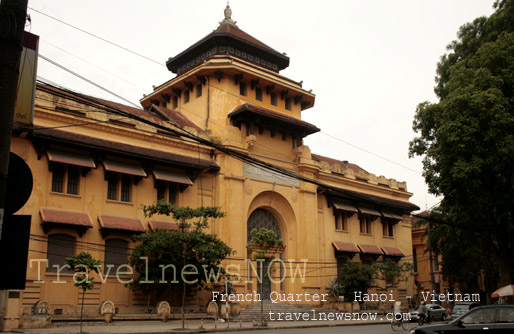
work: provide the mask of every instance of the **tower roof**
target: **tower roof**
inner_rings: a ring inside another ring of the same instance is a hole
[[[219,55],[227,55],[235,57],[254,64],[269,70],[277,72],[289,66],[289,57],[277,51],[240,29],[231,17],[232,12],[228,4],[224,11],[225,19],[220,24],[218,28],[208,35],[181,53],[174,57],[169,59],[166,63],[167,68],[172,72],[177,74],[181,74],[202,63],[203,61]]]

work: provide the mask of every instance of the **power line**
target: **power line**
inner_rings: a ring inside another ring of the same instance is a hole
[[[81,29],[61,20],[44,13],[35,9],[28,7],[28,8],[57,21],[80,31],[94,37],[99,39],[105,42],[120,48],[130,53],[134,54],[154,63],[164,66],[163,64],[129,49],[125,47],[119,45],[108,40],[91,33],[85,30]],[[341,142],[345,144],[353,147],[364,152],[379,158],[383,160],[401,167],[420,175],[423,174],[418,171],[387,158],[358,146],[349,142],[339,138],[327,133],[321,131],[320,133],[333,139]],[[137,105],[109,91],[108,92],[128,102],[133,105]],[[120,78],[122,80],[130,84],[140,88],[124,79]],[[70,53],[64,50],[63,50],[65,53]],[[110,74],[110,73],[98,68],[105,72]],[[76,57],[82,60],[82,59],[76,56]]]
[[[118,75],[108,71],[80,57],[52,43],[45,39],[42,40],[42,41],[63,52],[83,62],[92,66],[101,71],[127,83],[145,92],[148,92],[147,89],[141,87],[119,76]]]
[[[166,66],[163,64],[155,60],[140,54],[127,48],[115,43],[108,40],[97,35],[91,33],[83,29],[77,27],[73,25],[61,20],[40,11],[30,7],[27,7],[30,9],[38,13],[54,20],[68,26],[81,32],[86,34],[103,41],[116,47],[145,59],[161,66]]]
[[[104,91],[112,95],[117,97],[126,102],[136,107],[136,109],[140,107],[136,104],[111,91],[96,83],[71,70],[64,66],[48,58],[41,54],[38,54],[38,58],[39,57],[48,62],[62,69],[75,76]]]
[[[417,174],[422,175],[422,173],[409,167],[403,165],[385,157],[379,155],[370,151],[353,144],[349,142],[322,131],[320,131],[320,133],[333,139],[341,142],[345,144],[353,147],[364,152],[379,158],[388,162],[396,165],[411,171]]]

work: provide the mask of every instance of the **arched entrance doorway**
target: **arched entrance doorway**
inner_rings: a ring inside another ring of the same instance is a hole
[[[248,219],[247,224],[247,242],[250,242],[252,238],[251,231],[255,229],[265,228],[275,232],[280,239],[282,236],[280,226],[276,218],[270,210],[263,208],[258,208],[252,212],[252,213]],[[257,291],[263,300],[269,300],[272,289],[271,280],[265,278],[269,262],[258,262],[257,267],[258,273],[263,273],[257,281]],[[282,278],[282,267],[280,267],[280,274]],[[260,266],[262,266],[262,272]]]

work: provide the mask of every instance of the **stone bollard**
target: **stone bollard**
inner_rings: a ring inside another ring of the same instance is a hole
[[[106,323],[111,323],[112,321],[113,316],[115,313],[115,306],[113,302],[111,301],[104,301],[100,306],[100,314],[104,316],[104,319]]]
[[[162,301],[157,304],[157,312],[160,316],[161,314],[161,319],[163,322],[167,322],[171,313],[171,308],[168,302],[166,301]]]

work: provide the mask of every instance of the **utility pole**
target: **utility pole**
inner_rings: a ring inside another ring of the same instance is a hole
[[[0,3],[0,239],[4,219],[6,198],[10,148],[15,104],[16,100],[19,74],[19,68],[22,49],[22,41],[26,18],[28,0],[1,0]],[[6,305],[6,291],[0,291],[0,329],[3,329],[3,321]]]

